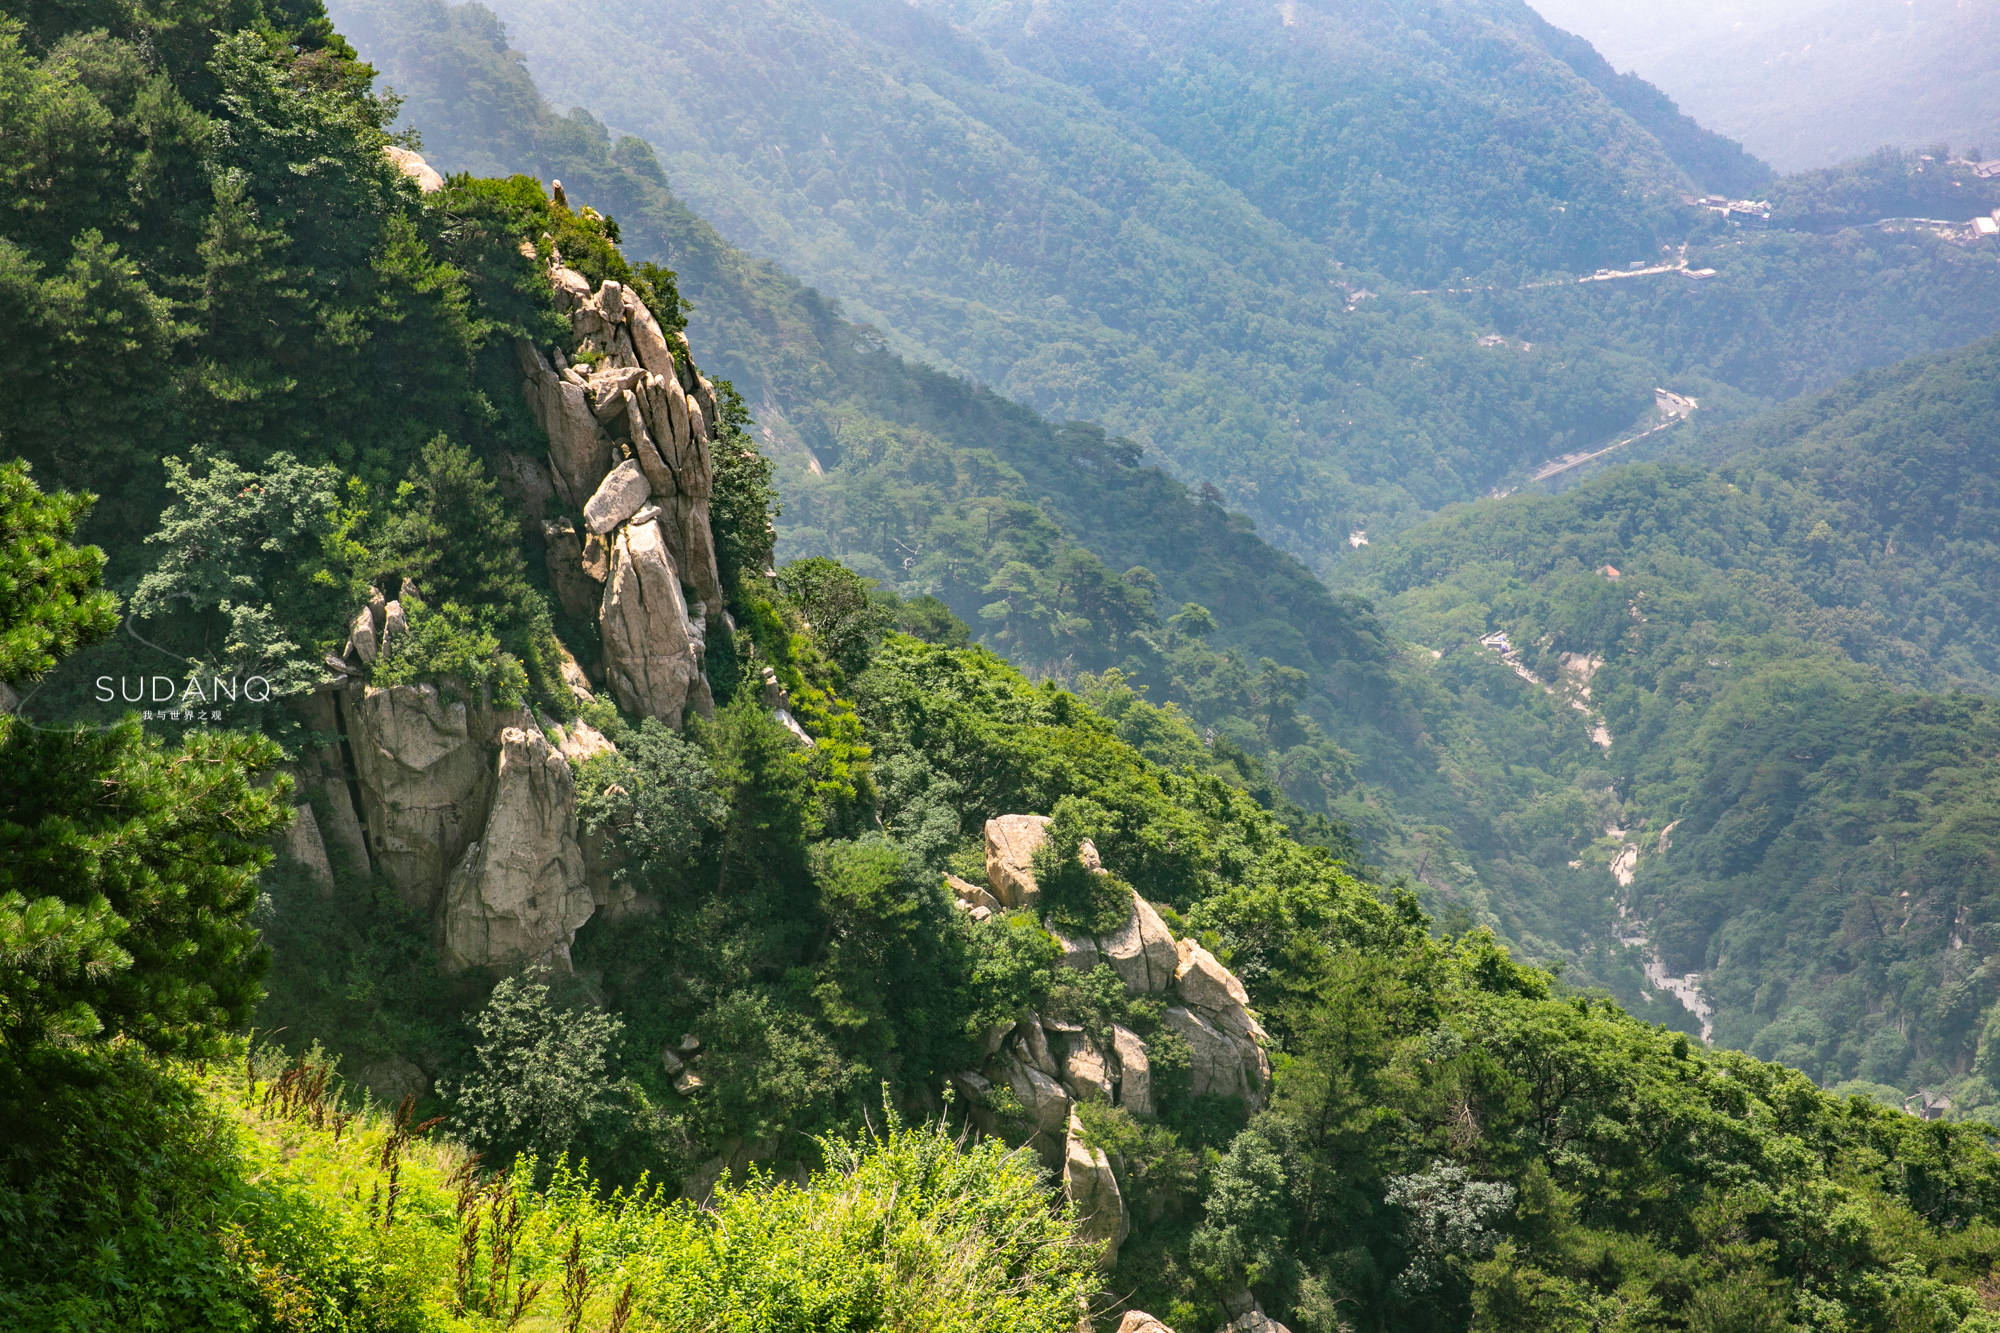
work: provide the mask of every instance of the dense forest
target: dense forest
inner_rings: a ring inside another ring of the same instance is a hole
[[[1611,914],[1598,878],[1548,855],[1547,807],[1581,779],[1592,794],[1604,786],[1588,757],[1587,728],[1566,707],[1524,708],[1497,664],[1466,691],[1441,690],[1352,598],[1337,598],[1205,494],[1173,481],[1128,444],[1088,426],[1056,426],[1017,405],[896,357],[877,333],[845,321],[823,296],[727,245],[670,192],[644,143],[612,137],[587,116],[549,113],[485,12],[474,6],[394,6],[359,31],[382,52],[439,162],[526,165],[587,190],[617,217],[629,254],[672,263],[693,329],[755,409],[782,499],[781,554],[834,556],[908,598],[939,597],[987,643],[1033,674],[1070,682],[1117,717],[1127,739],[1150,746],[1158,707],[1175,709],[1206,741],[1214,769],[1270,800],[1334,822],[1297,831],[1335,846],[1357,841],[1366,860],[1504,934],[1538,960],[1571,956]],[[1638,971],[1609,960],[1595,972],[1634,997],[1644,988]]]
[[[1342,0],[1258,9],[1255,22],[1222,21],[1220,3],[1047,5],[858,3],[736,6],[720,15],[670,0],[629,0],[592,17],[635,55],[613,65],[582,57],[568,10],[530,0],[494,5],[507,33],[471,19],[438,20],[432,0],[347,0],[335,15],[410,102],[405,112],[452,164],[488,172],[506,155],[449,128],[501,77],[466,41],[514,42],[550,99],[650,144],[677,192],[735,245],[783,264],[916,359],[962,373],[1051,417],[1095,421],[1254,520],[1266,538],[1324,574],[1351,554],[1353,533],[1382,537],[1444,506],[1514,482],[1545,460],[1617,438],[1647,414],[1656,385],[1694,395],[1710,412],[1739,412],[2000,329],[2000,264],[1927,234],[1746,232],[1682,202],[1704,191],[1767,193],[1736,148],[1689,125],[1646,87],[1622,81],[1519,4],[1439,5]],[[1637,262],[1664,270],[1615,282],[1572,279]],[[1689,268],[1718,270],[1705,284],[1673,270],[1685,242]]]
[[[1623,845],[1638,848],[1636,876],[1621,905],[1650,926],[1650,946],[1668,976],[1702,972],[1718,1041],[1789,1062],[1830,1084],[1859,1079],[1898,1099],[1920,1086],[1955,1087],[1962,1109],[1994,1113],[1985,1076],[1984,1023],[1995,998],[1984,981],[1994,819],[1990,700],[2000,659],[1990,588],[1996,575],[1993,444],[2000,415],[2000,345],[1989,340],[1956,354],[1875,373],[1757,422],[1689,437],[1684,452],[1714,461],[1623,467],[1561,495],[1487,503],[1438,520],[1372,555],[1369,578],[1392,628],[1453,655],[1493,656],[1478,640],[1504,629],[1530,671],[1553,682],[1588,661],[1590,705],[1615,740],[1601,761]],[[1573,811],[1578,837],[1599,830],[1600,810]]]
[[[1379,794],[1395,775],[1526,867],[1569,845],[1572,796],[1664,810],[1680,771],[1617,767],[1648,724],[1702,765],[1676,842],[1711,879],[1685,890],[1642,863],[1633,901],[1677,960],[1734,875],[1826,828],[1856,848],[1852,873],[1890,876],[1844,941],[1865,977],[1887,969],[1914,1003],[1924,978],[1872,945],[1892,913],[1910,949],[1946,930],[1976,940],[1990,815],[1964,798],[1996,722],[1975,700],[1895,691],[1991,667],[1987,619],[1920,602],[1846,646],[1841,602],[1900,578],[1977,580],[1987,564],[1982,349],[1886,374],[1702,448],[1719,463],[1626,470],[1564,496],[1477,507],[1358,564],[1418,649],[1107,431],[1062,425],[904,361],[779,272],[729,251],[672,199],[652,152],[534,99],[478,11],[426,11],[490,58],[451,63],[535,174],[437,174],[394,131],[397,106],[312,0],[109,0],[0,14],[0,158],[18,205],[0,225],[10,377],[0,399],[0,1034],[0,1324],[26,1330],[994,1330],[1194,1330],[1884,1329],[1992,1333],[2000,1162],[1982,1126],[1929,1122],[1648,1021],[1512,954],[1449,889],[1459,834],[1409,821]],[[1766,559],[1831,570],[1720,631],[1674,606],[1744,571],[1647,564],[1652,523],[1731,511]],[[1979,1058],[1980,979],[1965,974],[1919,1034],[1907,1069],[1835,1040],[1807,1053],[1863,1080]],[[1605,655],[1592,698],[1620,739],[1599,756],[1588,716],[1445,632],[1510,627],[1532,672],[1563,644]],[[1579,933],[1595,863],[1531,905],[1537,930]],[[1619,660],[1629,609],[1548,589],[1593,578],[1660,598]],[[1406,853],[1441,913],[1368,869],[1355,837]],[[1745,660],[1713,696],[1647,682],[1725,651]],[[1923,804],[1876,810],[1864,775],[1892,764]],[[1815,920],[1830,886],[1805,873],[1768,902]],[[758,393],[701,374],[695,354],[756,369]],[[1870,464],[1892,456],[1911,486],[1884,497]]]

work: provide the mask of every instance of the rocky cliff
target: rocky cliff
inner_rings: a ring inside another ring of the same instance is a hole
[[[1104,1246],[1104,1266],[1111,1267],[1130,1226],[1114,1162],[1090,1142],[1075,1108],[1094,1101],[1146,1116],[1159,1111],[1149,1039],[1117,1022],[1098,1032],[1054,1016],[1038,1013],[987,1033],[983,1066],[957,1074],[955,1082],[983,1130],[1025,1140],[1060,1177],[1086,1223],[1085,1235]],[[1194,939],[1175,938],[1159,911],[1138,892],[1130,891],[1127,918],[1118,928],[1098,935],[1068,935],[1051,928],[1067,966],[1086,973],[1103,964],[1115,972],[1131,999],[1150,1001],[1160,1014],[1152,1043],[1169,1033],[1187,1053],[1187,1095],[1232,1097],[1254,1110],[1264,1104],[1270,1077],[1265,1031],[1251,1012],[1242,982]],[[1001,910],[1033,908],[1041,900],[1032,860],[1048,838],[1049,819],[1039,815],[1001,815],[986,822],[986,888],[952,877],[947,882],[962,909],[981,921]],[[1104,874],[1097,849],[1086,839],[1077,850],[1086,869]]]
[[[369,682],[373,666],[407,624],[420,592],[406,580],[394,600],[377,591],[355,615],[345,652],[328,659],[329,680],[297,710],[321,743],[308,749],[297,768],[303,809],[287,840],[287,853],[330,886],[335,863],[348,873],[378,872],[433,922],[442,961],[455,969],[540,963],[566,969],[575,931],[599,909],[621,908],[601,841],[580,837],[571,762],[612,747],[586,724],[547,728],[531,710],[490,708],[449,681],[379,686]],[[525,399],[547,438],[546,458],[508,457],[504,469],[543,531],[551,586],[566,612],[599,626],[603,657],[587,672],[569,657],[562,673],[581,703],[594,702],[595,679],[627,714],[680,727],[688,715],[714,709],[703,663],[710,624],[726,621],[709,512],[717,403],[712,383],[697,374],[684,336],[668,336],[638,294],[611,280],[595,287],[556,254],[548,270],[556,307],[569,318],[571,337],[561,346],[515,345]],[[421,157],[399,148],[393,160],[423,188],[435,175]]]

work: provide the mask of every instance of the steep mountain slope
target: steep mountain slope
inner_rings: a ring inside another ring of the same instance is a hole
[[[1522,668],[1549,681],[1581,676],[1613,742],[1601,762],[1615,795],[1615,836],[1592,860],[1618,859],[1623,937],[1640,939],[1659,976],[1698,976],[1717,1040],[1788,1060],[1829,1083],[1857,1078],[1907,1091],[1989,1073],[1984,1024],[1997,997],[1987,980],[2000,904],[1993,875],[1994,690],[2000,687],[2000,627],[1989,592],[2000,573],[1994,442],[2000,435],[2000,343],[1988,341],[1958,354],[1867,375],[1818,400],[1689,443],[1689,449],[1720,460],[1713,468],[1674,464],[1621,469],[1556,498],[1516,496],[1439,519],[1372,555],[1371,583],[1393,628],[1455,655],[1491,653],[1479,640],[1504,630]],[[1953,1081],[1962,1107],[1993,1107],[1990,1085]],[[1923,692],[1971,688],[1981,696]]]
[[[634,254],[671,261],[690,300],[690,328],[730,349],[716,362],[756,407],[786,508],[779,547],[788,555],[834,555],[903,594],[941,596],[985,641],[1028,669],[1080,682],[1137,744],[1166,746],[1156,705],[1176,707],[1207,742],[1201,752],[1156,747],[1154,757],[1210,765],[1275,802],[1289,801],[1351,829],[1367,860],[1410,877],[1458,911],[1499,928],[1534,958],[1567,957],[1610,917],[1595,880],[1544,854],[1543,806],[1570,783],[1545,776],[1566,745],[1586,742],[1589,728],[1563,706],[1520,709],[1502,667],[1478,689],[1446,692],[1351,599],[1336,598],[1235,519],[1088,427],[1057,428],[989,394],[900,360],[793,279],[728,247],[666,190],[643,143],[616,143],[586,118],[501,119],[496,108],[535,105],[533,86],[480,9],[400,3],[371,9],[354,28],[364,50],[383,63],[439,162],[531,163],[606,202]],[[1640,975],[1632,968],[1623,990],[1638,994]]]
[[[84,440],[63,463],[114,484],[125,513],[158,515],[151,541],[118,529],[146,639],[187,652],[169,684],[273,672],[270,710],[169,708],[79,731],[0,713],[0,1185],[0,1317],[12,1328],[698,1329],[756,1324],[851,1333],[1056,1333],[1160,1324],[1126,1308],[1137,1296],[1183,1329],[1368,1330],[1839,1326],[1992,1333],[1980,1288],[2000,1261],[2000,1160],[1977,1133],[1827,1096],[1791,1070],[1696,1046],[1521,966],[1477,929],[1439,938],[1410,897],[1366,881],[1199,764],[1153,760],[1082,697],[1024,679],[933,606],[900,606],[824,558],[769,573],[771,490],[740,403],[697,370],[671,274],[627,257],[590,199],[527,179],[444,179],[385,133],[367,72],[312,6],[243,3],[217,9],[142,4],[0,16],[16,97],[0,100],[9,169],[38,182],[66,157],[98,162],[121,188],[13,217],[8,247],[104,256],[98,222],[147,203],[151,148],[178,147],[195,206],[153,220],[257,318],[227,326],[194,281],[151,289],[135,264],[92,310],[116,331],[133,309],[188,316],[166,385],[196,441],[247,395],[193,393],[268,365],[271,329],[290,334],[269,433],[141,471]],[[84,499],[44,497],[12,462],[0,466],[0,672],[26,690],[67,651],[114,630],[98,554],[69,545]],[[401,435],[362,409],[391,394],[339,356],[370,351],[365,312],[415,323],[429,298],[451,315],[435,344],[380,338],[428,383]],[[93,383],[110,421],[155,404],[146,351],[57,338],[37,349],[48,384]],[[32,290],[34,317],[78,316],[69,267]],[[292,1048],[282,1061],[239,1040],[268,979],[258,1023]],[[334,1058],[397,1109],[362,1111],[341,1089]],[[1198,755],[1201,741],[1160,713],[1147,744]],[[485,1156],[424,1143],[434,1111]],[[331,418],[287,423],[293,393]]]
[[[1394,5],[1364,0],[1268,8],[1211,1],[1124,7],[914,6],[883,0],[702,10],[675,0],[629,0],[593,16],[633,56],[613,63],[579,58],[570,12],[540,0],[509,0],[498,11],[550,95],[652,143],[678,191],[736,245],[777,260],[922,359],[965,374],[1056,419],[1087,418],[1135,441],[1187,480],[1212,484],[1272,540],[1323,572],[1350,552],[1354,533],[1382,533],[1631,428],[1660,384],[1696,394],[1711,408],[1828,385],[1851,371],[1994,331],[2000,265],[1928,267],[1956,253],[1939,241],[1908,255],[1898,237],[1737,252],[1731,230],[1681,202],[1690,190],[1737,182],[1742,161],[1515,4]],[[1689,297],[1676,265],[1681,240],[1697,242],[1689,264],[1745,277],[1781,319],[1721,301],[1689,307],[1669,345],[1628,330],[1615,303],[1628,290],[1656,302]],[[1560,302],[1532,330],[1509,327],[1507,296],[1526,284],[1525,298]],[[1562,284],[1562,279],[1641,260],[1655,269],[1629,281]],[[400,6],[373,0],[340,9],[361,25]],[[1793,362],[1790,378],[1731,375],[1777,358]],[[1679,344],[1735,346],[1734,359],[1684,357]]]
[[[1614,62],[1663,88],[1700,120],[1740,140],[1783,170],[1798,171],[1857,158],[1885,145],[1922,149],[1941,142],[1960,149],[2000,143],[2000,22],[1990,7],[1968,0],[1673,0],[1663,4],[1602,3],[1598,0],[1532,0],[1547,19],[1589,39]]]

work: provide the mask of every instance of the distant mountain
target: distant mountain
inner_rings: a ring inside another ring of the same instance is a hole
[[[650,143],[675,192],[740,250],[774,259],[885,335],[892,350],[972,379],[1055,420],[1094,420],[1253,518],[1266,538],[1324,574],[1356,547],[1528,472],[1549,457],[1605,443],[1629,429],[1668,381],[1718,410],[1828,387],[1844,374],[2000,329],[2000,266],[1957,265],[1959,250],[1936,237],[1750,238],[1683,200],[1697,190],[1763,190],[1763,168],[1513,0],[1458,4],[1333,0],[1268,7],[1228,0],[1098,4],[760,0],[719,8],[678,0],[617,0],[591,9],[587,39],[572,8],[539,0],[500,0],[507,34],[552,100]],[[1637,263],[1641,278],[1579,285],[1572,279]],[[1720,270],[1703,290],[1678,275],[1685,241],[1687,267]]]
[[[1665,0],[1645,5],[1603,0],[1530,0],[1547,19],[1588,39],[1616,66],[1662,87],[1700,122],[1731,136],[1783,170],[1792,171],[1849,161],[1885,145],[1914,148],[1940,144],[2000,156],[2000,10],[1982,0]]]
[[[1984,1034],[2000,1000],[2000,864],[1994,857],[2000,753],[2000,622],[1990,594],[2000,583],[2000,340],[1861,377],[1814,401],[1691,441],[1683,452],[1704,461],[1621,468],[1559,496],[1517,496],[1451,513],[1370,552],[1358,590],[1376,593],[1389,626],[1456,659],[1510,663],[1573,698],[1607,728],[1598,804],[1567,797],[1570,845],[1593,873],[1619,872],[1619,920],[1590,969],[1610,981],[1633,953],[1709,1007],[1714,1040],[1792,1063],[1828,1083],[1855,1080],[1902,1089],[1953,1082],[1966,1106],[2000,1106],[1994,1084],[1964,1081],[2000,1075],[2000,1049]],[[1517,681],[1524,706],[1540,706],[1540,691]]]
[[[1210,764],[1274,803],[1338,820],[1389,873],[1405,873],[1465,919],[1492,923],[1538,958],[1568,957],[1609,913],[1598,881],[1542,854],[1537,812],[1553,773],[1593,764],[1587,726],[1567,707],[1523,707],[1510,691],[1448,690],[1414,664],[1356,598],[1336,595],[1206,493],[1151,467],[1128,443],[1089,425],[1058,425],[994,394],[894,355],[878,332],[845,319],[828,299],[776,267],[733,248],[670,191],[647,144],[611,135],[588,114],[550,111],[487,10],[429,0],[345,0],[340,25],[407,98],[402,112],[425,133],[425,152],[443,169],[534,170],[616,217],[629,254],[673,265],[692,330],[751,406],[783,496],[780,556],[833,555],[906,596],[939,596],[988,643],[1034,672],[1079,681],[1140,746],[1165,746],[1178,732],[1158,711],[1170,704],[1202,731],[1201,750],[1152,749],[1165,761]],[[1512,354],[1469,348],[1503,367]],[[1472,770],[1495,775],[1473,787],[1463,780]]]

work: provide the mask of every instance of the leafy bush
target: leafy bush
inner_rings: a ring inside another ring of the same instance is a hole
[[[500,1161],[522,1152],[550,1161],[569,1149],[578,1136],[609,1111],[613,1103],[610,1072],[622,1021],[589,1005],[559,1004],[552,996],[546,973],[531,972],[525,976],[502,978],[472,1023],[477,1036],[470,1070],[445,1091],[452,1107],[452,1122],[472,1144]]]
[[[525,701],[529,682],[519,660],[504,652],[486,614],[475,615],[453,602],[434,610],[420,602],[406,601],[403,605],[408,624],[407,631],[390,635],[373,667],[372,680],[378,686],[431,683],[474,702],[513,708]]]
[[[622,730],[616,751],[588,758],[577,765],[578,819],[583,832],[612,838],[631,871],[643,880],[680,868],[694,857],[703,838],[721,825],[726,811],[714,771],[701,747],[673,731],[656,718]]]

